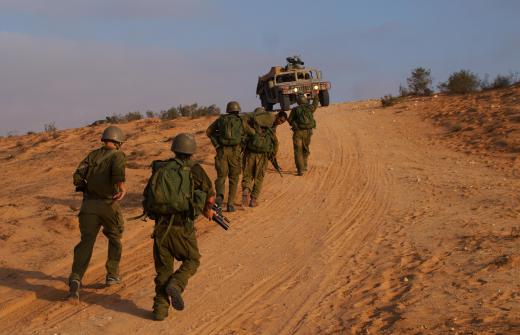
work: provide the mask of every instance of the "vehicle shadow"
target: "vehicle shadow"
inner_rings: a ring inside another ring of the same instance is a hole
[[[36,299],[56,303],[63,303],[68,304],[67,297],[68,291],[67,278],[60,276],[54,276],[38,271],[34,271],[4,267],[0,267],[0,286],[22,291],[34,292]],[[92,291],[104,288],[104,286],[93,285],[85,287],[81,292],[81,303],[89,305],[97,305],[107,309],[135,316],[146,319],[151,319],[151,312],[138,306],[132,301],[124,298],[117,292],[103,294]],[[34,301],[28,301],[27,304],[32,304]]]

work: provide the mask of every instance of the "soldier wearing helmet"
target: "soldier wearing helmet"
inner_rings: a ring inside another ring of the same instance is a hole
[[[162,199],[172,199],[179,198],[181,191],[184,196],[189,195],[189,210],[185,212],[172,211],[175,213],[146,213],[155,220],[153,251],[156,274],[155,280],[155,293],[153,309],[153,316],[155,320],[164,320],[168,315],[170,305],[177,310],[184,310],[184,304],[182,293],[186,288],[189,278],[194,275],[200,264],[200,256],[193,222],[200,213],[210,219],[216,213],[211,209],[215,201],[215,195],[211,181],[201,165],[191,160],[197,146],[193,134],[181,133],[174,137],[171,148],[175,154],[175,158],[164,161],[153,161],[152,166],[152,175],[150,179],[155,181],[154,188],[167,184],[176,184],[175,178],[180,178],[176,181],[181,183],[180,191],[167,187],[152,192],[160,193]],[[174,173],[162,174],[172,182],[153,176],[160,173],[162,168]],[[174,260],[182,261],[180,267],[174,272]],[[152,198],[147,191],[150,180],[144,192],[145,199],[143,203],[147,202],[147,195]],[[189,180],[186,191],[184,188],[183,179]]]
[[[121,151],[121,147],[126,140],[124,132],[116,126],[110,126],[105,129],[101,137],[102,147],[89,153],[81,162],[73,175],[73,181],[77,191],[83,192],[83,202],[78,216],[81,239],[74,249],[74,256],[71,273],[69,277],[69,298],[75,300],[79,299],[79,291],[82,279],[88,267],[97,235],[102,227],[103,233],[108,238],[108,258],[106,262],[106,285],[112,285],[120,283],[119,266],[122,250],[121,238],[123,231],[124,223],[119,204],[126,194],[125,179],[125,171],[126,161],[125,154]]]
[[[248,136],[245,140],[245,145],[243,163],[242,192],[242,206],[254,207],[258,206],[258,201],[261,191],[266,170],[268,165],[268,161],[275,161],[278,150],[279,143],[276,134],[276,127],[284,123],[287,119],[287,115],[283,110],[275,115],[266,111],[263,107],[257,107],[247,120],[248,126],[254,130],[254,134]]]
[[[227,104],[226,111],[226,115],[221,116],[209,126],[206,132],[216,150],[215,165],[217,173],[217,178],[215,181],[216,195],[217,193],[216,202],[220,207],[224,199],[225,187],[226,179],[229,179],[229,188],[227,206],[227,210],[231,212],[235,211],[234,202],[237,191],[241,167],[241,161],[242,157],[241,150],[241,146],[244,135],[248,132],[248,128],[244,123],[239,114],[241,110],[239,103],[235,101],[231,101]]]
[[[288,119],[288,121],[293,131],[293,144],[295,164],[297,169],[297,175],[301,177],[308,168],[308,158],[310,154],[310,143],[314,128],[317,126],[313,115],[318,105],[319,101],[318,94],[314,94],[313,103],[310,103],[305,95],[301,94],[297,96],[298,106],[292,109]]]

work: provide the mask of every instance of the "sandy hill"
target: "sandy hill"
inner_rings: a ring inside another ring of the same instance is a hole
[[[121,270],[125,284],[114,288],[103,288],[106,239],[100,234],[84,284],[83,300],[79,306],[64,301],[73,248],[80,238],[76,216],[82,200],[71,185],[71,174],[82,157],[98,145],[103,126],[59,131],[56,135],[38,134],[0,139],[0,168],[3,174],[0,195],[0,334],[146,334],[150,333],[219,334],[520,334],[520,226],[519,107],[520,91],[519,87],[458,97],[441,96],[407,100],[384,110],[376,100],[338,104],[316,111],[318,126],[311,146],[310,171],[305,177],[295,177],[290,129],[285,125],[278,131],[282,143],[279,160],[285,172],[283,179],[270,169],[259,207],[231,213],[232,227],[227,233],[212,223],[200,219],[197,224],[203,263],[185,291],[186,311],[172,313],[166,322],[151,322],[154,272],[150,236],[153,222],[127,221]],[[129,193],[123,204],[126,217],[139,214],[141,194],[152,160],[170,157],[170,139],[179,132],[194,132],[200,148],[196,156],[214,180],[213,158],[214,152],[203,132],[214,118],[168,120],[143,120],[121,125],[130,136],[124,147],[128,160]]]

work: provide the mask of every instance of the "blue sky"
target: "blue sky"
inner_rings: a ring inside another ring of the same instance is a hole
[[[171,106],[196,102],[207,105],[214,103],[222,107],[230,100],[238,100],[246,111],[258,105],[255,89],[258,75],[265,73],[272,65],[283,64],[287,55],[300,54],[307,65],[318,67],[323,71],[324,77],[332,82],[331,99],[335,102],[379,97],[389,93],[395,93],[414,67],[421,66],[431,69],[435,82],[444,81],[454,70],[469,69],[481,76],[520,71],[520,2],[502,0],[488,1],[470,0],[436,1],[288,1],[120,0],[0,0],[0,134],[15,131],[42,130],[44,124],[54,121],[59,128],[81,126],[114,113],[165,109]]]

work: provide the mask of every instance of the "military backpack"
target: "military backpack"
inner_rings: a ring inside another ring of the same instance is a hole
[[[177,214],[183,214],[187,215],[192,212],[193,204],[194,187],[191,172],[192,165],[190,161],[184,161],[177,159],[173,159],[165,161],[154,161],[152,164],[152,176],[150,177],[143,193],[144,198],[142,203],[144,212],[148,217],[154,219],[160,216],[171,216]]]
[[[249,137],[247,143],[246,147],[248,151],[256,153],[272,153],[274,150],[274,134],[271,128],[255,126],[255,134]]]
[[[293,120],[297,127],[297,129],[312,129],[316,127],[316,123],[313,114],[312,108],[308,107],[310,106],[300,106],[296,107],[293,111],[293,113],[295,113]]]
[[[242,120],[239,115],[233,114],[228,114],[220,117],[218,121],[218,139],[220,144],[224,146],[232,146],[239,145],[242,139],[243,127]]]

